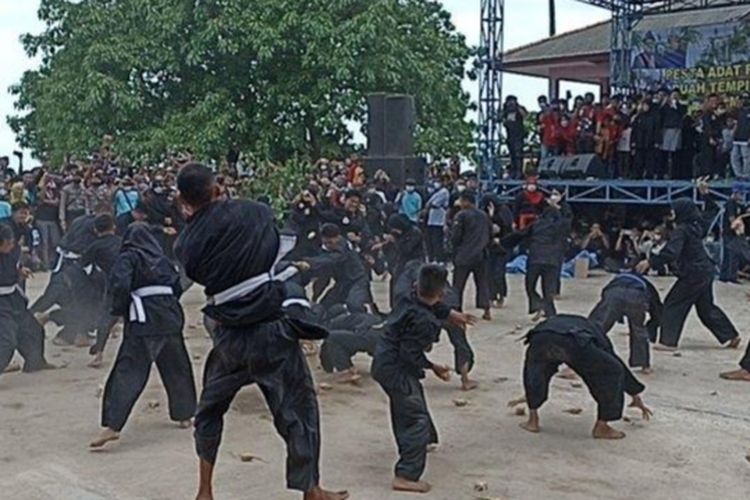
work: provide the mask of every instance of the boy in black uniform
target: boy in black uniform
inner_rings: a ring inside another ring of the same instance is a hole
[[[526,337],[527,348],[523,372],[525,393],[525,398],[530,410],[529,420],[520,426],[533,434],[540,431],[538,410],[548,398],[549,383],[563,362],[581,377],[598,404],[597,420],[592,433],[595,439],[622,439],[625,434],[610,427],[609,422],[622,419],[625,392],[632,396],[631,406],[641,409],[644,419],[649,420],[652,413],[644,404],[639,395],[646,389],[633,375],[614,351],[611,343],[597,324],[583,317],[568,315],[558,315],[544,321],[531,330]]]
[[[294,264],[301,271],[310,273],[314,276],[332,276],[335,282],[332,288],[321,298],[320,303],[327,309],[337,304],[345,304],[351,312],[366,312],[366,305],[372,306],[374,302],[371,294],[369,277],[361,258],[344,239],[338,226],[326,222],[321,228],[321,233],[323,244],[323,252],[315,257],[309,257]]]
[[[371,370],[373,378],[378,382],[389,397],[392,427],[398,447],[400,457],[395,467],[395,474],[392,486],[394,490],[427,493],[431,488],[429,484],[420,480],[425,468],[428,447],[438,443],[437,434],[428,409],[420,379],[424,378],[426,370],[431,370],[442,380],[449,381],[451,368],[433,363],[424,355],[438,339],[442,321],[448,319],[450,311],[442,303],[448,274],[444,268],[434,265],[425,265],[420,270],[416,290],[407,297],[400,300],[389,318],[385,334],[380,338],[374,357]]]
[[[246,200],[219,201],[213,173],[203,165],[192,163],[182,167],[178,179],[179,197],[190,220],[176,243],[175,253],[184,266],[187,276],[204,287],[209,301],[204,313],[217,323],[214,333],[214,346],[206,361],[203,389],[195,418],[196,450],[200,460],[200,482],[197,500],[213,500],[213,473],[223,429],[223,418],[237,392],[246,385],[258,384],[265,397],[279,433],[288,445],[287,484],[289,488],[302,491],[306,500],[346,500],[347,492],[332,493],[321,489],[318,469],[320,437],[318,408],[312,378],[297,339],[323,339],[327,332],[297,319],[285,317],[282,307],[287,296],[282,276],[274,272],[275,265],[294,245],[294,241],[280,238],[271,210],[266,206]]]
[[[713,286],[715,271],[715,267],[703,245],[703,241],[708,231],[708,221],[704,219],[693,201],[688,199],[677,199],[672,204],[675,226],[667,244],[658,254],[652,254],[648,260],[641,261],[636,267],[637,272],[644,274],[651,268],[657,268],[673,263],[677,266],[676,274],[678,278],[665,298],[660,340],[660,345],[654,347],[658,350],[675,350],[678,346],[685,322],[690,309],[695,306],[700,321],[707,327],[720,343],[734,349],[738,348],[741,342],[739,334],[729,318],[714,302]]]
[[[98,238],[84,251],[79,264],[85,268],[92,266],[102,282],[104,288],[103,293],[103,298],[96,322],[96,343],[90,348],[90,354],[96,357],[88,365],[93,368],[98,368],[102,365],[103,353],[110,331],[118,319],[111,314],[111,295],[107,292],[110,273],[119,255],[122,239],[116,235],[116,223],[114,217],[110,214],[99,214],[94,221],[94,227]]]
[[[20,279],[29,277],[30,273],[28,269],[20,267],[21,250],[17,243],[13,230],[7,224],[0,224],[0,375],[9,367],[15,350],[19,351],[25,362],[23,368],[23,372],[31,372],[53,367],[47,363],[44,357],[44,331],[28,309],[28,302],[19,284]]]
[[[104,429],[99,437],[90,444],[91,448],[99,448],[111,441],[117,440],[135,403],[146,385],[152,364],[156,364],[168,395],[170,416],[181,428],[188,428],[196,407],[196,395],[191,362],[183,340],[184,314],[178,299],[182,292],[178,274],[163,252],[147,225],[133,222],[125,231],[120,253],[112,268],[109,283],[109,291],[113,315],[125,317],[125,324],[123,338],[116,360],[105,386],[102,409],[102,425]]]
[[[628,272],[617,276],[603,289],[601,299],[589,315],[589,319],[599,324],[602,330],[606,334],[611,330],[615,323],[627,317],[630,334],[630,348],[629,367],[640,367],[645,375],[651,372],[649,340],[656,341],[662,313],[663,307],[658,291],[645,277],[636,273]],[[646,324],[646,314],[650,317]]]

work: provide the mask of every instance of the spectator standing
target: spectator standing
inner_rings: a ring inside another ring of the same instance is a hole
[[[652,103],[645,99],[641,103],[637,114],[634,119],[631,136],[631,146],[634,156],[634,174],[636,178],[644,178],[653,179],[655,173],[657,161],[656,157],[660,131],[657,113],[653,112],[651,105]]]
[[[140,195],[135,186],[133,179],[129,177],[125,177],[122,181],[121,188],[116,191],[114,198],[115,211],[118,233],[123,234],[128,225],[133,221],[132,212],[136,207],[140,200]]]
[[[419,218],[423,204],[422,196],[416,191],[416,183],[414,179],[406,179],[405,188],[398,196],[396,202],[399,213],[405,216],[412,222],[416,224],[419,220]]]
[[[435,190],[426,203],[427,216],[426,221],[426,244],[429,261],[435,263],[446,263],[446,259],[444,245],[444,233],[447,213],[450,201],[450,193],[449,189],[450,181],[450,176],[446,173],[434,186]]]
[[[72,169],[72,176],[69,180],[63,187],[61,191],[60,198],[59,220],[63,233],[67,230],[75,219],[88,213],[88,204],[85,190],[82,185],[82,179],[77,169]]]
[[[523,150],[526,137],[526,131],[524,122],[528,112],[523,106],[520,106],[515,96],[509,95],[504,103],[502,113],[502,119],[506,134],[506,142],[509,152],[511,164],[511,169],[510,174],[512,178],[516,179],[521,177],[523,165]]]
[[[662,170],[670,179],[675,177],[675,160],[677,152],[682,148],[682,125],[686,112],[686,108],[681,102],[681,94],[679,90],[675,89],[661,106],[660,111],[661,128],[662,138],[661,143],[662,161]]]
[[[733,147],[731,155],[731,163],[734,174],[737,179],[744,180],[750,178],[750,146],[747,141],[750,141],[750,93],[743,93],[740,102],[740,107],[736,113],[736,124]]]
[[[59,223],[60,219],[60,191],[58,183],[54,176],[44,173],[39,181],[37,206],[35,215],[36,225],[40,235],[39,256],[43,265],[48,269],[52,268],[56,261],[56,249],[62,236],[61,228]]]

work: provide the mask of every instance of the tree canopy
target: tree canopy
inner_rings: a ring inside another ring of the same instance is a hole
[[[42,55],[39,69],[26,72],[11,92],[15,95],[18,114],[7,119],[22,144],[40,156],[58,160],[67,154],[85,154],[98,148],[103,133],[117,137],[117,151],[131,158],[155,158],[169,151],[191,149],[197,156],[220,158],[231,148],[274,160],[335,154],[350,147],[352,138],[346,124],[366,121],[365,95],[372,92],[408,93],[416,96],[418,114],[417,151],[441,156],[469,152],[473,127],[465,118],[470,96],[460,88],[471,51],[440,2],[429,0],[77,0],[42,0],[38,16],[47,25],[43,33],[23,35],[22,42],[29,56]]]

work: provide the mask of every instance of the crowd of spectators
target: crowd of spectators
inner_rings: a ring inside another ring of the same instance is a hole
[[[523,178],[526,163],[536,163],[552,156],[584,154],[596,154],[604,161],[610,179],[695,179],[706,176],[715,179],[734,178],[742,180],[750,179],[750,93],[744,93],[735,100],[711,93],[701,101],[687,101],[678,89],[665,89],[633,96],[603,95],[597,103],[592,92],[570,99],[548,99],[545,95],[538,98],[538,108],[531,112],[519,103],[515,96],[507,96],[502,111],[506,145],[511,161],[505,175],[514,178]]]

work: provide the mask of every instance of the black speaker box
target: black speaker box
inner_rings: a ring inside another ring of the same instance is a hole
[[[414,155],[414,135],[416,124],[416,112],[414,100],[413,96],[403,95],[388,95],[385,100],[385,156],[409,157]]]
[[[368,121],[367,125],[368,149],[369,154],[375,156],[384,156],[386,151],[386,101],[387,93],[370,94],[367,99],[368,103]]]
[[[426,182],[427,166],[427,161],[423,158],[411,156],[407,157],[368,157],[364,158],[364,167],[368,179],[372,179],[378,170],[383,170],[390,178],[393,183],[399,187],[404,187],[406,179],[413,179],[418,185],[422,185]]]
[[[566,179],[581,179],[592,178],[603,179],[607,177],[607,168],[603,161],[595,154],[585,154],[566,157],[565,161],[560,170],[560,177]]]
[[[559,156],[552,156],[541,161],[538,167],[537,172],[540,178],[546,179],[559,178],[561,170],[566,158]]]

